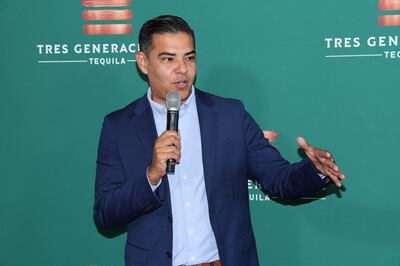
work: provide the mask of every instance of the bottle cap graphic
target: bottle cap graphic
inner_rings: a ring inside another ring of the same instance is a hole
[[[400,26],[400,15],[382,15],[378,17],[378,22],[380,26]],[[378,4],[379,10],[382,11],[391,11],[396,10],[400,11],[400,0],[380,0]]]
[[[83,33],[87,35],[100,35],[123,34],[132,34],[132,24],[126,22],[130,22],[133,16],[133,12],[128,9],[119,9],[130,6],[132,0],[82,0],[82,6],[90,9],[83,10],[82,15],[83,21],[96,21],[97,23],[93,24],[83,24]],[[109,9],[103,9],[105,8],[111,8]],[[115,23],[117,21],[120,23]],[[99,23],[100,21],[103,23]]]

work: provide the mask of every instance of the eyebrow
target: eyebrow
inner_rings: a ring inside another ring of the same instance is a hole
[[[195,56],[196,52],[197,51],[193,50],[187,53],[185,53],[185,56],[194,54]]]
[[[166,52],[162,52],[158,54],[158,57],[165,56],[176,56],[176,53]],[[184,54],[185,56],[189,55],[196,54],[195,50],[193,50]]]
[[[162,52],[158,54],[158,57],[165,56],[176,56],[176,54],[174,53],[166,52]]]

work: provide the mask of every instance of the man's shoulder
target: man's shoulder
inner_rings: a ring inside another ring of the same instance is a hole
[[[119,121],[128,119],[133,117],[139,113],[140,113],[147,109],[149,106],[146,95],[143,96],[138,98],[124,107],[111,112],[106,115],[105,118],[107,120],[111,120],[116,122]]]
[[[216,107],[221,107],[225,106],[230,107],[228,106],[243,108],[243,104],[239,99],[229,98],[217,95],[207,92],[201,90],[196,88],[196,97],[198,97],[200,101],[204,101],[204,102],[209,104],[216,105]]]

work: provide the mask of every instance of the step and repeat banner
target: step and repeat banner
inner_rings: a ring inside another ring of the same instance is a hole
[[[262,129],[280,132],[279,139],[274,143],[288,160],[293,162],[301,159],[296,141],[296,136],[304,136],[311,144],[331,151],[347,177],[343,189],[330,188],[323,192],[295,201],[284,201],[266,196],[251,180],[248,185],[251,210],[261,265],[274,266],[400,265],[400,202],[399,198],[400,104],[400,2],[396,0],[316,1],[277,0],[219,1],[172,0],[68,1],[22,1],[0,0],[1,43],[0,136],[0,265],[9,266],[123,266],[125,230],[106,231],[95,226],[92,216],[97,145],[104,115],[126,105],[146,92],[148,85],[136,68],[135,55],[138,50],[138,32],[144,21],[162,14],[175,14],[187,20],[196,33],[198,74],[195,87],[218,95],[241,99]]]

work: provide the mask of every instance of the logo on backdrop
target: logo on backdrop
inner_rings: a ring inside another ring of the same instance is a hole
[[[400,0],[380,0],[378,4],[380,12],[381,11],[399,11],[400,14]],[[400,16],[399,14],[396,14],[392,15],[380,15],[379,18],[379,25],[382,26],[400,26]]]
[[[44,64],[84,64],[102,67],[113,65],[124,65],[136,62],[135,55],[139,48],[138,43],[121,43],[119,36],[132,34],[132,24],[133,12],[129,8],[131,5],[132,0],[82,0],[80,6],[84,8],[82,15],[83,27],[79,31],[80,39],[93,40],[97,40],[96,42],[90,41],[82,43],[70,43],[69,41],[64,43],[37,43],[35,46],[35,52],[37,56],[37,63]],[[102,36],[107,42],[97,41]],[[97,35],[97,38],[92,38],[93,35]],[[114,42],[109,40],[114,38]],[[81,36],[87,36],[82,39]]]
[[[132,24],[128,23],[132,19],[133,15],[132,11],[125,8],[130,6],[131,0],[82,0],[82,6],[90,9],[82,10],[82,18],[85,22],[89,21],[93,21],[97,22],[101,21],[105,21],[106,23],[85,24],[83,27],[83,33],[89,35],[100,35],[123,34],[132,34]],[[115,21],[122,21],[125,23],[115,23]]]
[[[248,180],[248,187],[249,197],[249,201],[254,202],[269,202],[271,199],[268,195],[263,193],[261,184],[256,181],[252,182],[251,180]]]
[[[386,59],[400,59],[400,39],[399,35],[373,35],[365,37],[355,36],[342,36],[328,37],[324,38],[324,42],[326,50],[325,58],[349,58],[374,57]],[[400,26],[400,0],[379,0],[377,5],[380,13],[377,24],[378,27],[396,27]]]
[[[248,180],[248,184],[249,200],[251,202],[257,202],[268,203],[269,201],[279,199],[279,197],[270,197],[262,191],[263,189],[262,185],[259,182],[255,181]],[[328,198],[324,197],[303,197],[299,200],[325,200]]]

